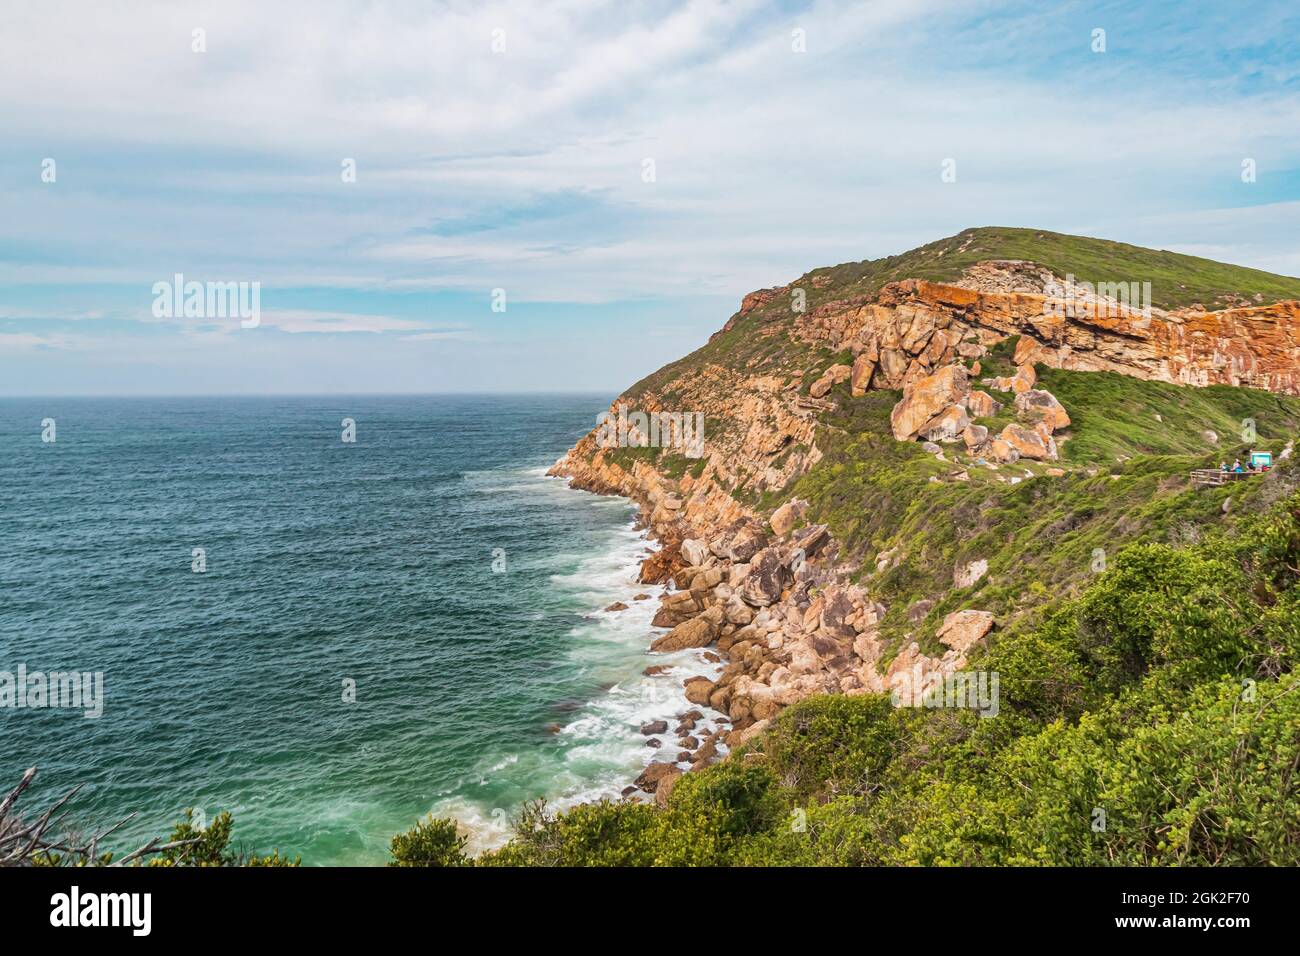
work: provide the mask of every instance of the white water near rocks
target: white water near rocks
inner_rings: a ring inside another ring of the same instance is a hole
[[[574,702],[571,712],[557,716],[556,749],[521,745],[516,753],[490,755],[476,771],[484,784],[503,775],[515,779],[508,792],[530,792],[530,798],[544,798],[549,809],[558,810],[603,799],[618,799],[644,767],[654,760],[673,761],[680,749],[671,733],[677,715],[697,707],[685,698],[683,680],[699,674],[716,679],[724,665],[707,661],[698,648],[667,654],[648,654],[650,643],[666,629],[651,626],[664,586],[639,583],[640,563],[654,551],[654,543],[634,524],[635,507],[628,499],[596,496],[569,488],[567,480],[545,477],[545,469],[529,469],[503,489],[515,493],[585,495],[593,507],[622,509],[628,513],[628,524],[611,533],[607,550],[581,560],[575,571],[551,575],[552,585],[588,610],[567,635],[568,666],[605,689],[590,701]],[[458,795],[448,795],[430,808],[434,816],[455,818],[468,839],[467,851],[475,854],[507,842],[520,806],[493,806]],[[640,725],[657,720],[668,720],[670,729],[658,749],[648,746]],[[643,672],[652,665],[668,665],[665,671],[647,677]],[[716,712],[706,711],[705,727],[716,729]],[[627,605],[625,611],[604,610],[615,602]],[[650,599],[635,600],[637,594],[650,594]]]

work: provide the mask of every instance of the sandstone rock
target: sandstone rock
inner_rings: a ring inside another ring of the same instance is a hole
[[[907,620],[913,625],[917,625],[927,616],[934,606],[936,602],[932,599],[926,598],[915,602],[907,609]]]
[[[689,702],[701,705],[707,705],[710,695],[715,687],[714,682],[706,677],[697,677],[684,680],[685,696]]]
[[[701,566],[708,556],[708,550],[703,541],[688,538],[681,541],[680,552],[690,566]]]
[[[767,539],[761,532],[752,528],[744,528],[732,540],[727,550],[727,556],[731,561],[741,563],[747,562],[760,550],[767,545]]]
[[[641,593],[634,596],[633,601],[642,601],[650,599],[651,595],[645,593]]]
[[[834,383],[828,378],[823,377],[813,382],[809,390],[809,394],[815,398],[823,398],[831,389]]]
[[[652,735],[667,733],[668,725],[666,720],[657,720],[641,725],[640,732],[643,735]]]
[[[781,559],[780,553],[774,548],[769,547],[758,552],[750,562],[750,572],[740,586],[739,594],[746,603],[757,607],[768,606],[779,598],[786,582],[788,573]]]
[[[776,509],[770,520],[773,532],[779,537],[788,533],[802,518],[808,503],[798,499],[793,499]]]
[[[1008,464],[1013,463],[1019,459],[1019,453],[1015,447],[1005,440],[999,437],[994,439],[988,444],[987,457],[998,464]]]
[[[913,440],[924,426],[950,406],[961,404],[969,393],[969,384],[965,367],[958,365],[948,365],[933,374],[918,380],[906,391],[902,400],[896,404],[891,414],[891,426],[895,439],[902,441]]]
[[[805,559],[814,556],[829,540],[828,526],[824,524],[817,524],[808,527],[795,534],[791,542],[792,553],[801,553]]]
[[[988,393],[980,390],[972,390],[966,398],[966,407],[970,416],[974,418],[990,417],[997,414],[1002,408],[1002,404],[993,399]]]
[[[1037,375],[1033,365],[1026,364],[1018,367],[1011,381],[1011,390],[1016,393],[1022,393],[1033,388],[1037,380]]]
[[[958,566],[954,571],[953,580],[954,587],[959,588],[969,587],[978,581],[988,572],[988,561],[984,559],[978,559],[967,564]]]
[[[947,615],[937,633],[938,640],[960,654],[965,654],[972,645],[984,638],[994,625],[994,615],[990,612],[975,610],[962,610]]]
[[[737,595],[732,595],[724,607],[724,617],[727,622],[741,626],[752,623],[754,611]]]
[[[634,782],[636,787],[647,793],[653,793],[666,777],[680,775],[681,771],[670,763],[658,761],[650,763]]]
[[[1045,390],[1031,389],[1017,394],[1014,405],[1018,418],[1032,425],[1045,424],[1051,433],[1068,427],[1071,423],[1068,413],[1053,394]]]
[[[660,808],[666,807],[673,788],[681,777],[682,773],[678,768],[668,765],[671,769],[670,773],[664,774],[658,778],[654,793],[655,805]]]
[[[689,648],[706,647],[718,637],[719,622],[705,613],[676,626],[668,633],[655,640],[649,649],[654,652],[671,652]]]
[[[998,438],[1014,449],[1020,458],[1026,458],[1038,460],[1056,460],[1057,454],[1055,444],[1050,437],[1045,438],[1035,431],[1014,423],[1006,426],[1000,434]]]
[[[950,407],[926,424],[919,432],[920,437],[936,442],[951,443],[956,441],[969,424],[969,420],[965,409],[960,405],[955,405]]]
[[[989,432],[987,427],[973,424],[967,426],[962,433],[962,438],[964,443],[968,450],[973,451],[983,445],[987,441]]]
[[[853,364],[850,379],[851,395],[856,396],[864,395],[868,388],[877,363],[865,350],[857,356]]]
[[[614,612],[626,610],[629,606],[621,602],[615,602],[604,609],[607,612]]]

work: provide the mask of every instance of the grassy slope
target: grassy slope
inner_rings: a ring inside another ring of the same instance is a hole
[[[919,636],[930,651],[942,650],[930,639],[945,613],[970,606],[993,611],[1003,623],[1085,586],[1094,574],[1094,550],[1100,548],[1110,555],[1134,540],[1177,542],[1196,539],[1204,527],[1228,524],[1263,505],[1264,484],[1256,481],[1200,491],[1190,487],[1189,471],[1245,455],[1250,448],[1278,450],[1300,430],[1300,400],[1256,390],[1226,387],[1199,389],[1138,380],[1117,374],[1060,371],[1039,367],[1042,385],[1059,396],[1073,417],[1072,437],[1062,445],[1063,477],[1048,477],[1042,464],[1022,463],[996,471],[971,467],[969,481],[952,481],[951,474],[969,463],[955,445],[945,448],[946,463],[925,452],[920,444],[894,442],[887,417],[899,394],[887,390],[852,399],[845,385],[832,394],[840,408],[825,419],[825,459],[788,491],[811,502],[811,521],[824,521],[862,567],[859,577],[890,608],[883,631],[891,637]],[[968,589],[953,589],[953,567],[981,558],[989,561],[989,575]],[[877,553],[897,546],[903,560],[878,574],[872,561]],[[907,609],[924,598],[938,602],[918,626],[908,621]],[[1008,340],[986,362],[997,375],[1014,345]],[[1253,443],[1240,440],[1241,421],[1254,417],[1258,435]],[[1216,446],[1202,436],[1207,428],[1221,436]],[[1013,475],[1025,479],[1014,485],[996,479]],[[1222,509],[1226,498],[1235,499],[1226,516]]]

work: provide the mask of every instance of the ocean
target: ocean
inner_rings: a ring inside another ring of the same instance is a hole
[[[79,783],[85,787],[69,806],[69,824],[91,830],[137,814],[111,844],[120,849],[166,833],[190,806],[208,820],[219,810],[233,813],[235,843],[249,851],[281,850],[311,866],[384,863],[390,839],[428,813],[460,819],[475,850],[500,844],[522,803],[544,797],[552,808],[618,794],[656,753],[639,732],[639,724],[686,710],[681,678],[710,671],[697,652],[649,656],[654,610],[659,589],[635,583],[639,562],[650,551],[628,500],[584,494],[543,473],[597,418],[610,396],[0,399],[0,671],[103,673],[102,716],[71,707],[0,707],[0,792],[35,765],[40,775],[19,806],[35,809]],[[641,673],[651,663],[676,665],[654,678]],[[345,418],[355,423],[355,442],[344,441]]]

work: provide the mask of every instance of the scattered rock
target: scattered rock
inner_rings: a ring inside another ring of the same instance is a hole
[[[770,605],[780,597],[785,584],[787,572],[780,554],[775,548],[769,547],[757,553],[751,561],[749,573],[741,584],[739,593],[743,601],[752,606],[763,607]]]
[[[1017,417],[1031,425],[1044,424],[1051,433],[1068,427],[1071,423],[1068,413],[1052,393],[1039,389],[1031,389],[1017,394],[1014,403]]]
[[[650,763],[634,782],[635,786],[644,792],[654,793],[665,778],[676,775],[680,775],[681,771],[671,763],[658,761]]]
[[[770,523],[773,531],[778,537],[786,535],[802,518],[807,508],[807,502],[797,499],[793,499],[776,509],[771,518]]]
[[[690,566],[701,566],[708,557],[708,550],[704,543],[696,539],[683,539],[680,548],[681,555]]]
[[[641,725],[640,732],[644,735],[664,734],[668,728],[667,720],[657,720]]]
[[[1018,457],[1039,460],[1056,460],[1058,456],[1055,443],[1050,434],[1045,436],[1038,431],[1013,423],[1007,425],[999,435],[999,439],[1015,450]]]
[[[685,696],[692,704],[707,705],[711,694],[715,688],[714,682],[707,677],[695,676],[684,681]]]
[[[969,587],[979,581],[988,572],[988,561],[984,559],[978,559],[967,564],[958,566],[954,571],[953,578],[954,587],[961,588]]]
[[[607,612],[614,612],[626,610],[629,606],[621,602],[616,602],[603,609]]]
[[[970,416],[974,418],[990,417],[997,414],[1003,406],[984,391],[974,390],[969,393],[966,400],[966,407]]]
[[[937,633],[938,640],[960,654],[965,654],[970,647],[982,639],[992,629],[994,622],[994,615],[990,612],[975,610],[964,610],[947,614]]]

